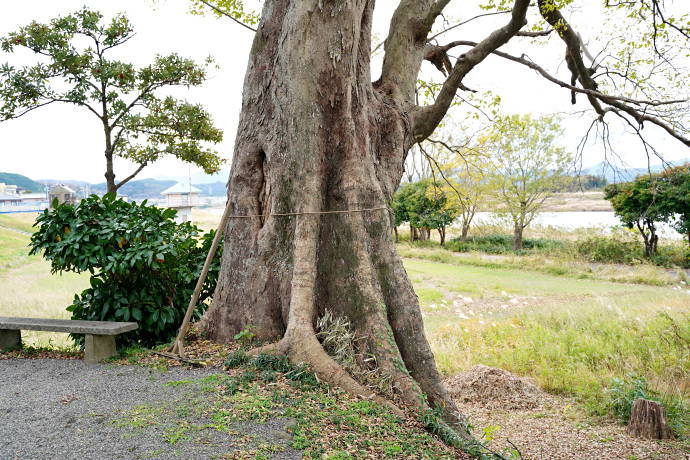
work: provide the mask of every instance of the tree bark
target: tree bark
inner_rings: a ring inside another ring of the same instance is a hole
[[[440,245],[443,246],[445,242],[445,238],[446,232],[444,227],[442,227],[438,229],[438,230],[440,237]]]
[[[657,402],[639,398],[633,403],[629,422],[626,428],[629,434],[650,439],[669,439],[674,436],[667,422],[666,410],[661,404]]]
[[[354,393],[375,396],[327,355],[315,336],[315,321],[328,310],[348,319],[357,338],[357,352],[375,357],[377,372],[391,378],[403,402],[418,412],[437,406],[462,437],[470,441],[466,418],[460,414],[441,381],[425,332],[419,304],[392,240],[393,217],[387,205],[400,182],[407,153],[431,125],[450,104],[445,99],[429,113],[421,113],[414,100],[414,85],[425,53],[426,37],[447,0],[402,0],[393,17],[380,81],[372,83],[370,71],[372,0],[352,0],[345,2],[297,2],[286,0],[266,0],[245,76],[242,109],[228,187],[228,200],[233,215],[247,218],[230,218],[224,234],[224,254],[214,299],[201,324],[211,340],[226,342],[247,326],[254,326],[258,340],[279,341],[260,350],[287,354],[293,361],[309,363],[319,377]],[[452,77],[455,84],[493,49],[506,42],[523,24],[528,0],[515,0],[520,6],[508,25],[482,42]],[[446,84],[443,95],[452,96],[455,90]],[[430,236],[430,230],[421,228],[420,235]],[[410,241],[415,239],[415,228],[411,228]]]
[[[399,236],[398,232],[397,227],[394,226],[393,228],[395,236],[395,243],[398,243],[399,241]]]
[[[467,223],[463,222],[461,232],[461,242],[464,243],[466,242],[468,235],[470,225]]]
[[[519,224],[515,224],[514,227],[514,246],[512,250],[517,251],[522,249],[523,235],[524,228]]]

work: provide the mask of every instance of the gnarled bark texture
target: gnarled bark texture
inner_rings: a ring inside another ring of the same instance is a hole
[[[670,125],[633,105],[652,106],[657,103],[602,94],[583,63],[579,38],[552,2],[538,0],[539,12],[563,40],[583,89],[557,80],[530,61],[497,51],[524,27],[529,0],[512,0],[513,8],[506,24],[490,32],[481,42],[455,41],[442,47],[431,44],[429,30],[451,0],[399,0],[390,24],[380,79],[372,84],[370,66],[371,28],[374,0],[266,0],[251,52],[243,92],[243,104],[230,177],[228,198],[233,214],[227,225],[221,273],[213,302],[202,323],[211,339],[225,342],[250,325],[260,340],[281,339],[268,349],[289,355],[293,361],[310,363],[319,377],[355,393],[376,396],[354,379],[324,351],[315,334],[315,324],[328,308],[334,316],[347,317],[358,339],[355,344],[361,356],[375,356],[377,369],[395,382],[397,391],[404,401],[421,412],[429,403],[443,408],[447,422],[465,423],[443,386],[425,335],[419,304],[392,241],[392,218],[387,205],[400,181],[408,148],[428,137],[443,119],[466,75],[492,53],[534,69],[564,88],[584,93],[600,118],[611,112],[642,122],[653,122],[690,146],[689,142]],[[415,105],[415,86],[423,59],[432,61],[446,76],[432,104],[422,107]],[[470,47],[451,64],[447,51],[460,46]]]
[[[242,111],[229,183],[229,200],[233,215],[249,218],[230,218],[225,233],[225,247],[220,277],[213,303],[202,323],[213,341],[228,341],[247,326],[252,326],[259,340],[281,339],[272,349],[289,355],[293,360],[310,363],[319,377],[342,386],[354,393],[371,394],[327,355],[315,336],[316,319],[328,308],[336,316],[346,316],[360,340],[356,344],[360,353],[374,355],[380,372],[391,376],[404,402],[421,411],[426,405],[422,396],[443,409],[447,422],[464,423],[442,383],[425,334],[420,307],[392,240],[392,216],[387,205],[400,182],[406,153],[414,142],[429,135],[451,103],[456,89],[447,89],[434,107],[419,108],[414,105],[414,89],[419,67],[424,58],[427,33],[446,2],[407,0],[400,3],[392,20],[381,81],[371,83],[370,61],[373,0],[313,1],[267,0],[252,48],[244,87]],[[519,0],[521,8],[508,25],[491,35],[491,46],[481,45],[459,60],[451,75],[457,86],[465,73],[518,31],[523,24],[527,0]]]

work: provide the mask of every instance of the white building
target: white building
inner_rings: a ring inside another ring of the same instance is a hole
[[[199,205],[199,194],[201,190],[188,184],[179,183],[160,193],[166,197],[165,207],[176,209],[178,212],[175,221],[177,223],[192,222],[192,207]]]

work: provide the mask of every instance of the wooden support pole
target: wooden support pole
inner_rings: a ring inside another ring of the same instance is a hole
[[[204,282],[207,275],[221,237],[224,231],[231,209],[230,202],[228,201],[216,234],[213,239],[212,244],[196,286],[195,290],[191,299],[182,324],[179,331],[178,335],[173,344],[167,351],[184,359],[184,339],[188,330],[191,318],[200,294]]]

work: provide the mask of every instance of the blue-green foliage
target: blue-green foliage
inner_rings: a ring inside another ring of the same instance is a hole
[[[38,229],[31,239],[31,255],[43,251],[44,257],[50,261],[53,273],[67,271],[91,273],[90,287],[74,297],[73,304],[66,308],[75,320],[121,321],[135,321],[140,324],[137,330],[118,336],[118,346],[137,344],[148,346],[173,340],[180,326],[213,239],[213,231],[198,238],[199,230],[188,222],[180,225],[173,222],[176,211],[143,204],[127,203],[109,194],[101,199],[94,195],[76,205],[59,205],[52,211],[46,210],[37,220]],[[193,319],[199,319],[207,307],[204,301],[211,295],[219,274],[221,244],[218,249],[202,289]],[[83,343],[83,336],[73,335],[77,344]]]

